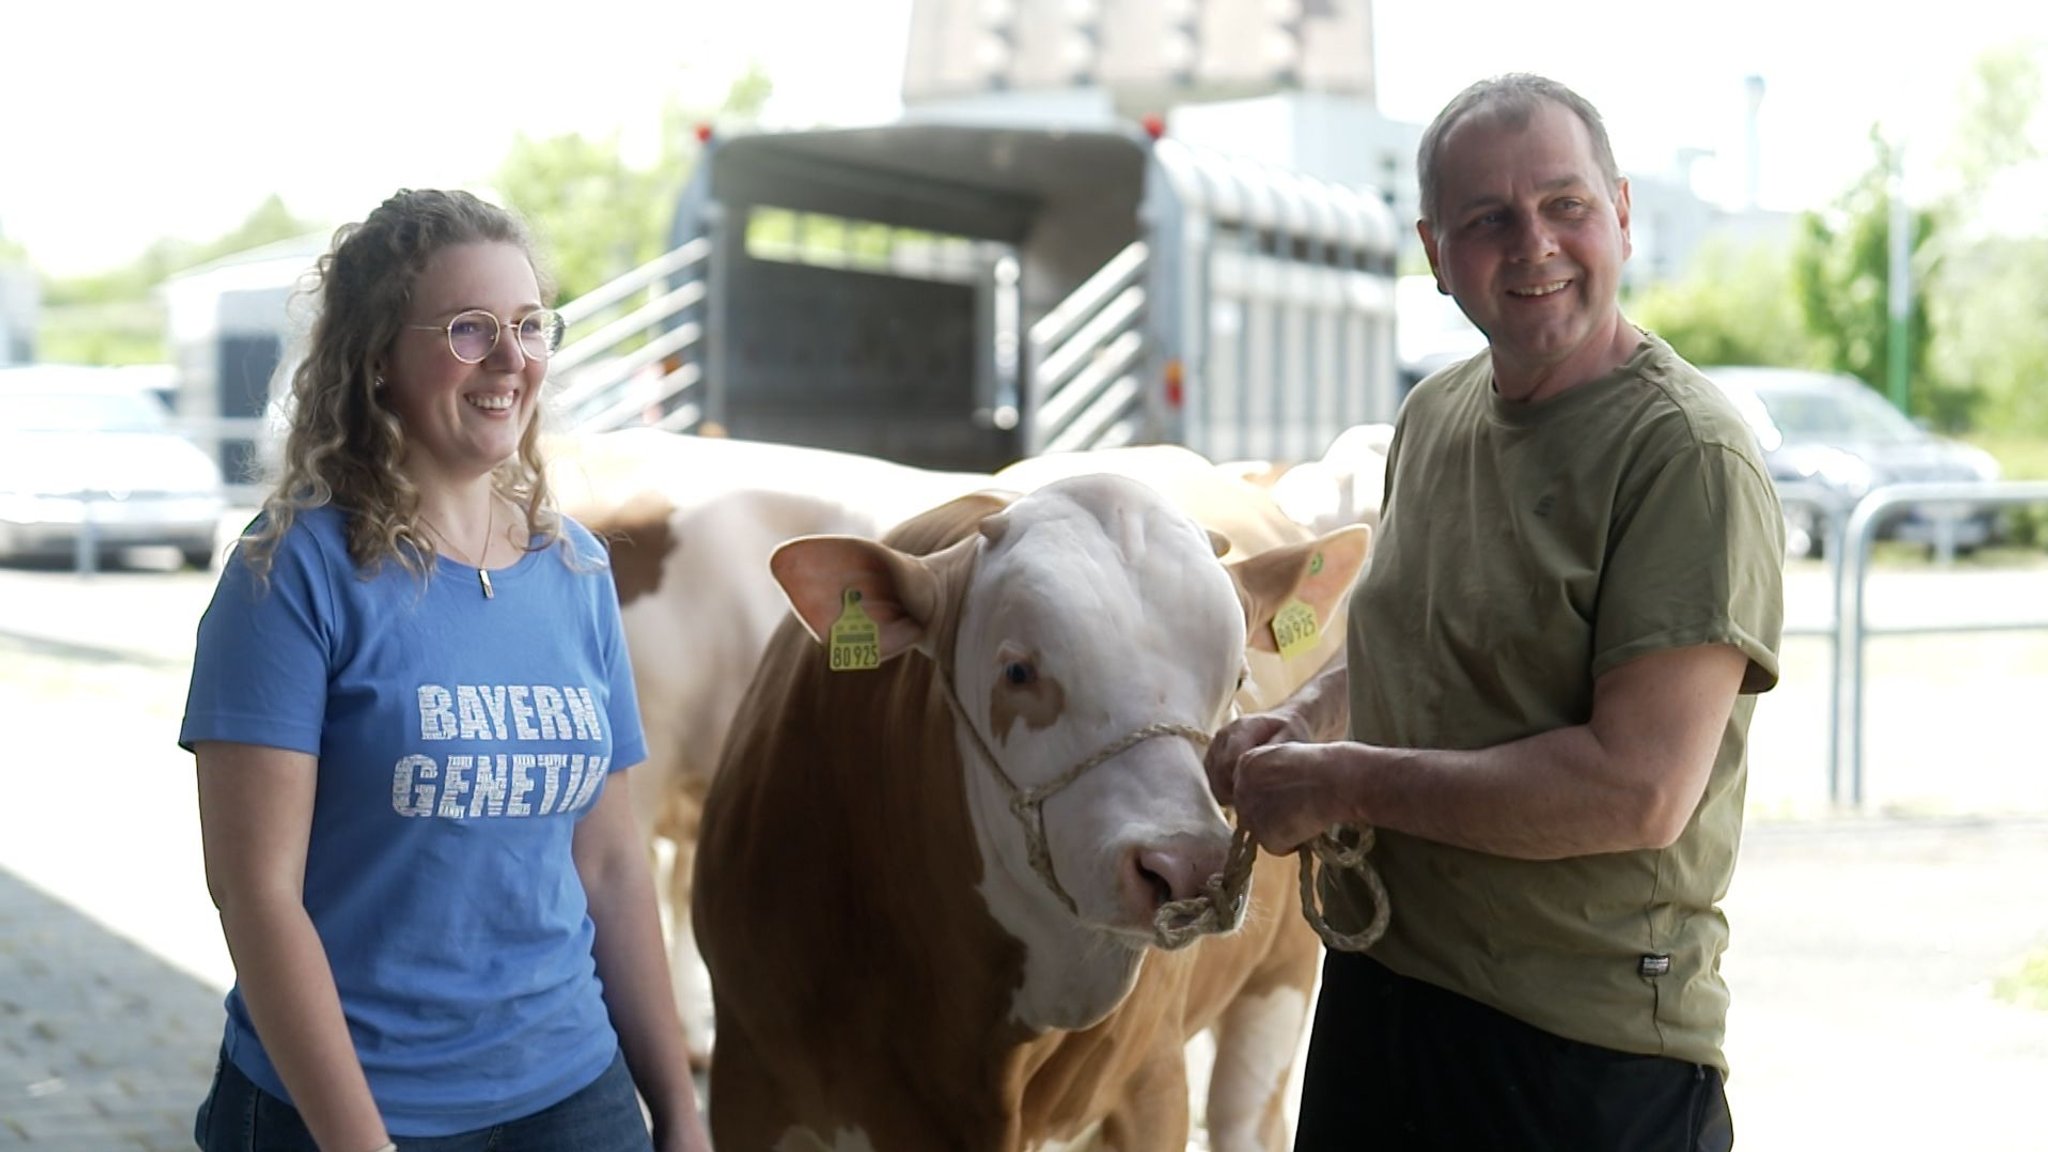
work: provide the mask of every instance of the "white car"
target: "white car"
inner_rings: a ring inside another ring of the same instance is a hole
[[[189,564],[209,565],[227,500],[221,470],[213,459],[176,430],[163,403],[117,370],[63,365],[34,365],[0,369],[0,559],[75,556],[88,536],[97,556],[133,546],[155,545],[175,547]]]

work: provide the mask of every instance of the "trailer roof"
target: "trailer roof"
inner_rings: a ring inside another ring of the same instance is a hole
[[[719,143],[712,192],[720,201],[757,203],[1010,242],[1022,242],[1045,203],[1066,198],[1125,198],[1135,208],[1142,191],[1147,141],[1136,132],[1054,130],[931,123],[900,123],[876,127],[739,135]]]
[[[1394,253],[1398,226],[1377,190],[1352,187],[1165,138],[1155,143],[1135,126],[1079,129],[935,122],[903,122],[873,127],[739,135],[719,141],[711,192],[719,201],[755,203],[1020,244],[1046,206],[1064,200],[1085,200],[1105,209],[1124,201],[1134,214],[1144,199],[1147,160],[1156,158],[1175,198],[1209,216],[1246,227],[1273,230],[1379,254]]]

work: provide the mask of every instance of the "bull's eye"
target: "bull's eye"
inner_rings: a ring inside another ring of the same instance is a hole
[[[1008,684],[1014,687],[1027,687],[1037,679],[1036,669],[1027,661],[1017,660],[1006,663],[1003,669],[1003,677]]]
[[[1248,677],[1248,669],[1241,668],[1237,677],[1235,690],[1242,690]]]

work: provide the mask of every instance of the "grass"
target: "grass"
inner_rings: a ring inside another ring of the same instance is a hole
[[[1972,438],[1974,442],[1998,460],[2004,479],[2014,481],[2035,481],[2048,479],[2048,436],[1994,435]],[[2048,543],[2048,505],[2016,506],[2007,513],[2006,533],[2011,544],[2038,550]]]
[[[2028,1008],[2048,1011],[2048,948],[2033,953],[2026,957],[2015,972],[1998,980],[1994,991],[2000,998]]]
[[[1999,461],[2005,480],[2048,480],[2048,436],[2032,436],[2001,434],[1971,434],[1966,440],[1988,452]]]

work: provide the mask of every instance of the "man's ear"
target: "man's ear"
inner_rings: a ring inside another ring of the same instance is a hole
[[[1617,182],[1614,203],[1622,244],[1622,255],[1624,262],[1632,256],[1632,238],[1630,227],[1632,195],[1627,177],[1620,177]]]
[[[1416,222],[1416,229],[1439,294],[1450,295],[1440,270],[1437,243],[1434,227],[1428,218],[1419,218]]]

